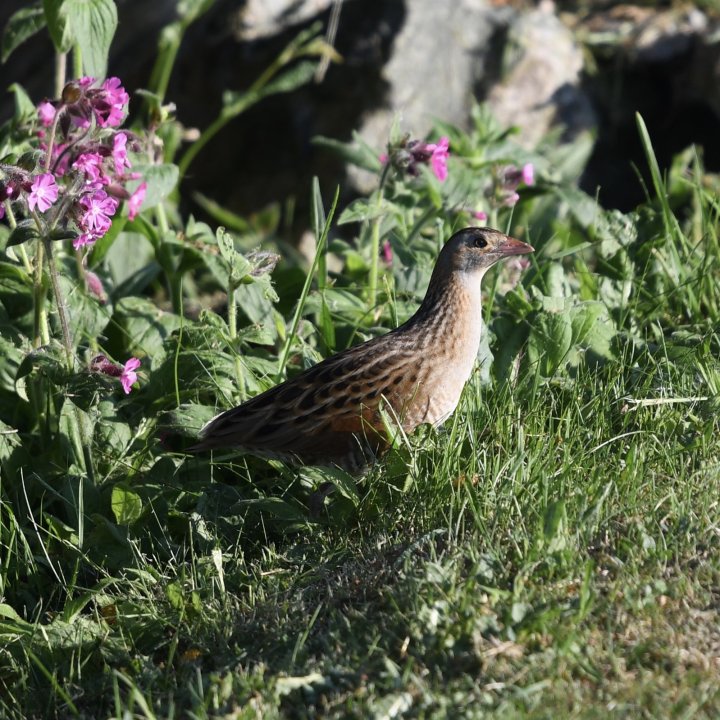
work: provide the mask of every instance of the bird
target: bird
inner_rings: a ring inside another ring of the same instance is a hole
[[[439,427],[456,409],[464,386],[470,377],[479,351],[482,328],[481,280],[489,268],[505,258],[534,252],[534,247],[492,228],[472,226],[455,232],[441,249],[421,306],[409,320],[390,332],[340,352],[234,408],[221,412],[201,429],[199,442],[189,449],[194,452],[223,448],[236,448],[244,452],[303,465],[332,466],[355,473],[373,463],[388,446],[388,417],[409,433],[424,422]]]

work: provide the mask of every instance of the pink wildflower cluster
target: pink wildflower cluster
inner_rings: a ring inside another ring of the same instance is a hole
[[[54,206],[61,223],[72,221],[79,232],[73,243],[76,249],[91,245],[108,231],[121,202],[126,200],[130,220],[137,215],[145,197],[147,185],[144,181],[131,193],[124,187],[128,182],[141,179],[139,173],[132,173],[128,150],[139,150],[138,141],[131,132],[116,130],[126,118],[129,97],[118,78],[109,78],[98,85],[94,78],[83,77],[66,85],[58,102],[42,101],[38,107],[38,119],[42,128],[38,133],[40,148],[45,154],[40,163],[48,171],[31,173],[16,166],[3,167],[5,179],[0,184],[0,199],[26,205],[28,212],[45,213]]]
[[[398,171],[414,176],[419,175],[419,165],[430,165],[435,176],[442,182],[446,181],[448,174],[447,163],[449,156],[449,138],[442,136],[437,143],[427,143],[417,140],[412,140],[407,136],[396,146],[388,147],[388,153],[381,154],[379,158],[383,166],[388,163]]]
[[[112,362],[104,355],[100,354],[93,358],[90,363],[90,370],[93,372],[119,378],[125,394],[130,394],[133,385],[138,381],[137,371],[142,363],[139,359],[132,357],[122,366]]]
[[[496,171],[497,176],[496,183],[496,200],[497,204],[512,208],[519,200],[520,196],[517,190],[521,183],[527,186],[534,186],[534,167],[532,163],[527,163],[520,169],[513,165],[502,167]]]

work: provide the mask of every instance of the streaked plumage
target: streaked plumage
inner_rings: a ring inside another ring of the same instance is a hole
[[[354,471],[370,462],[386,445],[386,436],[380,410],[381,406],[408,432],[424,422],[439,426],[456,408],[463,388],[472,371],[479,347],[481,328],[481,280],[487,269],[504,257],[532,252],[532,247],[489,228],[472,228],[459,231],[448,240],[439,256],[425,297],[418,311],[406,323],[387,334],[334,355],[297,376],[214,418],[202,431],[202,439],[192,450],[237,447],[249,452],[309,464],[334,465]]]

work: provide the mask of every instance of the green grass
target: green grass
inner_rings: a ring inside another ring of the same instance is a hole
[[[224,289],[237,303],[228,322],[210,312],[198,322],[156,309],[141,278],[107,308],[87,300],[69,262],[61,267],[79,330],[97,337],[114,357],[143,356],[141,386],[126,399],[112,380],[81,370],[69,374],[54,345],[28,353],[33,296],[4,249],[0,272],[0,379],[0,716],[8,718],[445,718],[718,718],[720,709],[720,261],[717,179],[704,173],[693,151],[679,157],[667,178],[661,176],[642,122],[639,126],[652,171],[653,195],[632,215],[604,211],[571,184],[555,181],[549,159],[546,178],[512,210],[497,208],[499,224],[530,239],[538,248],[527,271],[506,268],[486,281],[489,342],[457,412],[440,432],[421,427],[356,483],[348,476],[218,453],[213,457],[176,454],[160,441],[169,430],[188,434],[217,408],[271,385],[286,367],[293,373],[327,351],[388,330],[416,308],[441,239],[469,220],[468,199],[482,196],[498,164],[525,161],[479,111],[472,134],[446,128],[459,152],[449,180],[394,178],[380,195],[340,212],[339,223],[361,221],[354,245],[329,236],[335,208],[325,215],[317,185],[312,194],[321,253],[305,273],[296,261],[268,276],[274,258],[242,255],[233,237],[191,220],[170,246],[183,260],[174,267],[175,286],[200,295]],[[337,486],[317,520],[307,511],[312,489],[329,476]],[[380,232],[392,242],[396,261],[387,272],[373,262],[372,246]],[[377,307],[367,297],[368,278],[381,270]],[[73,428],[82,430],[84,456],[73,443]],[[103,272],[119,261],[111,256],[95,268]],[[78,358],[96,352],[79,340]],[[343,272],[329,272],[328,251]]]
[[[634,365],[619,362],[581,373],[574,383],[493,387],[469,386],[461,409],[445,431],[428,434],[361,482],[362,500],[354,514],[334,497],[326,519],[282,530],[284,519],[243,507],[244,488],[212,483],[190,489],[196,504],[182,543],[165,544],[162,537],[131,537],[133,555],[121,577],[102,579],[84,596],[78,578],[64,612],[44,614],[22,628],[23,643],[4,637],[1,709],[5,716],[158,717],[601,717],[717,717],[720,712],[720,626],[718,615],[720,584],[720,444],[713,400],[681,401],[699,395],[695,374],[674,372],[663,379],[666,404],[639,405],[657,377],[643,374],[651,363],[651,350]],[[52,561],[51,547],[46,558],[34,557],[35,570]]]

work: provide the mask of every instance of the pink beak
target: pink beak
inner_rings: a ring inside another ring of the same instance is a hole
[[[501,255],[506,256],[528,254],[534,252],[534,248],[528,244],[509,236],[505,236],[505,240],[501,244],[496,247],[495,252]]]

